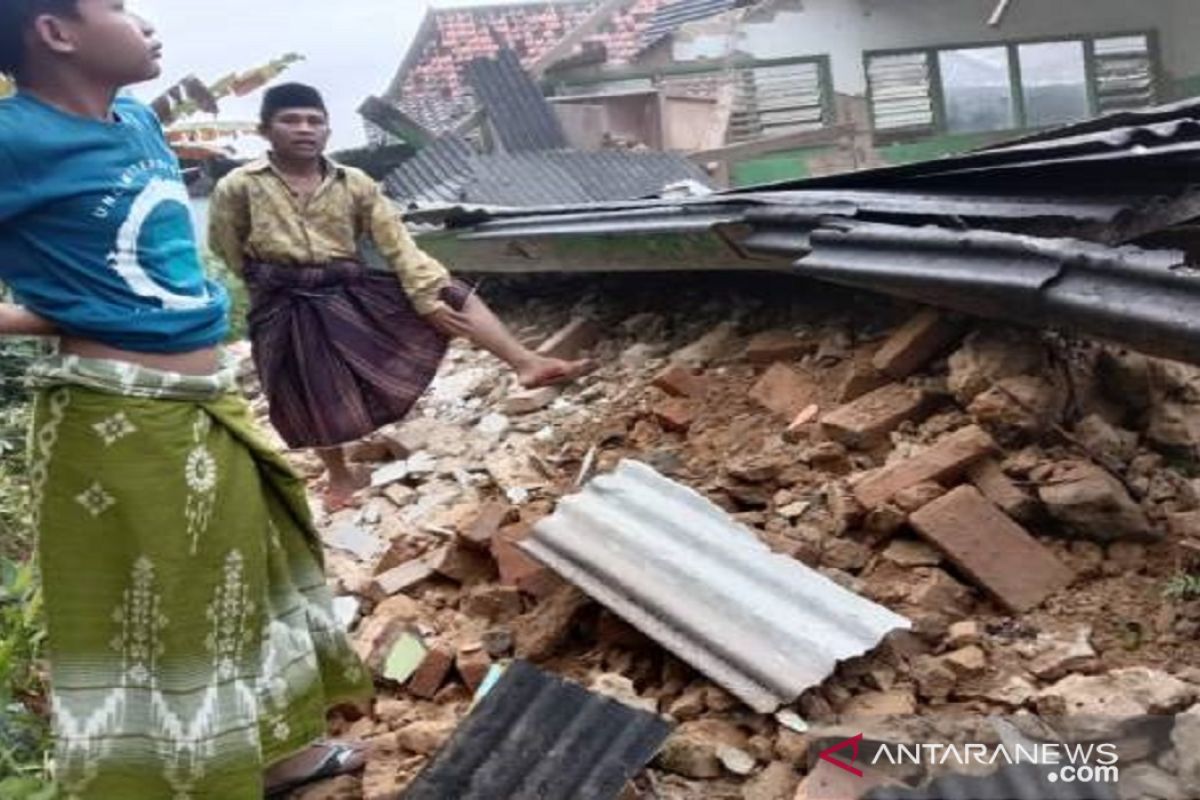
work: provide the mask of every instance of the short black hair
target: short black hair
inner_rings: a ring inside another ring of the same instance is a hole
[[[297,83],[285,83],[271,88],[264,95],[260,113],[260,121],[263,126],[268,126],[279,111],[290,108],[297,108],[316,109],[326,114],[328,113],[321,93],[313,87],[305,84]]]
[[[72,17],[78,13],[78,0],[0,0],[0,72],[17,80],[23,67],[26,55],[25,48],[25,36],[29,27],[40,14],[55,14]]]

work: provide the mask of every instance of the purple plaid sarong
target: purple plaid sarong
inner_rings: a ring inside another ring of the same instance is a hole
[[[269,405],[271,422],[290,448],[325,448],[350,443],[405,417],[432,381],[448,349],[448,338],[417,314],[396,276],[349,261],[313,266],[296,266],[250,263],[244,273],[251,297],[249,321],[253,355]],[[442,291],[442,300],[460,311],[472,290],[457,280]]]

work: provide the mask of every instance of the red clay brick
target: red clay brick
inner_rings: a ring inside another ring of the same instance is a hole
[[[679,398],[668,398],[655,404],[653,411],[655,419],[664,430],[675,432],[686,432],[695,421],[697,414],[697,408],[690,401]]]
[[[961,322],[946,317],[933,309],[924,309],[895,331],[884,343],[873,358],[873,364],[876,369],[896,379],[903,379],[916,372],[940,354],[944,352],[962,336],[965,328]]]
[[[481,643],[474,643],[460,648],[457,654],[455,665],[458,672],[464,682],[472,691],[476,691],[485,679],[492,663],[490,658]]]
[[[455,654],[452,649],[444,645],[436,645],[428,651],[425,658],[408,683],[408,691],[416,697],[431,700],[444,685],[455,662]]]
[[[492,553],[499,569],[500,581],[503,585],[520,588],[524,585],[536,585],[537,581],[542,580],[542,574],[549,571],[547,567],[526,554],[517,546],[517,542],[529,534],[528,526],[521,524],[507,527],[492,540]]]
[[[536,349],[539,354],[551,357],[572,360],[577,359],[587,350],[594,346],[600,339],[601,329],[588,318],[576,318],[554,334]]]
[[[885,440],[887,436],[904,422],[924,418],[931,409],[930,396],[922,390],[898,384],[890,384],[867,394],[848,404],[842,406],[827,414],[821,421],[822,429],[828,437],[850,447],[868,447]]]
[[[794,369],[783,364],[775,364],[760,379],[750,391],[749,396],[763,407],[784,418],[789,422],[816,400],[816,388],[812,380]]]
[[[1037,515],[1038,501],[1028,492],[1021,488],[1006,475],[998,462],[993,459],[985,459],[971,466],[967,473],[970,482],[988,499],[1015,520],[1028,523]]]
[[[463,543],[457,541],[440,549],[433,554],[434,569],[441,575],[462,584],[473,584],[494,578],[496,571],[496,567],[492,559],[487,555],[469,547]]]
[[[507,502],[499,501],[493,501],[485,504],[472,524],[459,532],[459,537],[462,542],[477,549],[486,550],[490,547],[492,540],[502,526],[515,519],[516,509]]]
[[[679,397],[699,399],[703,397],[707,390],[707,383],[704,378],[682,363],[674,363],[667,367],[654,378],[652,384],[673,397]]]
[[[798,338],[794,333],[784,330],[773,330],[758,334],[749,341],[744,352],[744,358],[751,363],[760,364],[769,364],[781,361],[794,361],[815,350],[815,342]]]
[[[1047,597],[1069,586],[1074,577],[1073,573],[1048,550],[972,486],[962,486],[914,513],[909,520],[914,528],[942,550],[955,565],[982,586],[1010,611],[1023,612],[1040,605]]]
[[[884,467],[857,483],[853,488],[854,495],[865,508],[873,509],[887,502],[900,491],[926,481],[933,481],[945,484],[961,476],[968,467],[996,450],[995,442],[980,426],[968,426],[945,437],[925,451],[909,459]]]
[[[839,385],[837,397],[838,402],[849,403],[868,393],[884,386],[891,382],[890,378],[876,369],[869,363],[855,360],[849,364],[849,369]]]

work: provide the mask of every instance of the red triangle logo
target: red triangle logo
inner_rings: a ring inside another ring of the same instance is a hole
[[[855,767],[836,758],[832,754],[849,747],[851,751],[851,761],[857,760],[859,750],[859,746],[864,737],[862,733],[828,748],[819,753],[819,759],[824,760],[860,778],[864,776],[863,772]]]

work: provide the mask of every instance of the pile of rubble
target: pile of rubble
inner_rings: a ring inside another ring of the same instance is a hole
[[[917,309],[898,309],[827,290],[791,305],[695,290],[641,304],[611,291],[565,307],[557,300],[528,300],[503,309],[522,336],[565,358],[591,352],[600,369],[566,390],[517,391],[495,359],[459,345],[414,417],[353,447],[353,458],[371,468],[374,483],[362,506],[321,519],[339,615],[377,677],[379,696],[371,715],[339,721],[339,733],[373,745],[366,774],[310,788],[299,798],[399,798],[514,658],[635,707],[664,716],[676,726],[655,759],[626,786],[624,797],[788,799],[828,795],[826,762],[811,770],[812,745],[864,732],[873,741],[996,740],[981,721],[992,715],[1056,719],[1084,740],[1118,740],[1124,781],[1132,774],[1148,798],[1200,797],[1200,669],[1195,668],[1200,605],[1175,579],[1192,568],[1200,545],[1200,481],[1193,479],[1200,443],[1200,370],[1099,345]],[[527,544],[560,501],[630,459],[700,494],[772,550],[910,622],[775,713],[759,713],[687,658],[678,657],[531,555]],[[316,481],[320,465],[298,454],[295,464]]]

